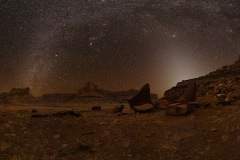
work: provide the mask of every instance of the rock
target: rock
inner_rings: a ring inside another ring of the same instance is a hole
[[[36,109],[32,109],[31,113],[32,112],[33,113],[37,113],[38,111]]]
[[[171,103],[183,103],[185,98],[184,96],[186,92],[188,83],[187,81],[183,81],[178,83],[177,84],[177,85],[168,90],[164,93],[164,98],[162,99],[164,99]]]
[[[189,81],[187,86],[187,90],[185,94],[185,103],[190,102],[195,102],[196,100],[196,81],[192,80],[193,81]]]
[[[142,104],[144,105],[134,106],[134,108],[135,114],[136,112],[141,113],[146,113],[152,111],[154,108],[153,104]]]
[[[140,112],[138,111],[142,112],[138,109],[136,109],[136,106],[140,106],[144,104],[152,104],[151,96],[150,91],[150,86],[148,83],[144,85],[141,89],[139,93],[128,101],[131,109],[135,111],[136,112]],[[153,108],[153,104],[151,109],[151,107],[150,106],[149,111]],[[144,112],[146,112],[146,109],[144,109]]]
[[[101,109],[102,111],[101,106],[93,106],[92,109],[94,111],[101,111]]]
[[[188,104],[175,103],[175,104],[168,105],[166,108],[166,114],[172,116],[185,115],[191,113],[192,110],[191,109]]]
[[[38,118],[53,117],[59,117],[68,116],[79,117],[82,115],[78,112],[76,111],[72,111],[73,110],[69,111],[61,111],[54,113],[48,114],[34,113],[30,116],[33,118]]]
[[[204,76],[190,80],[188,80],[177,83],[178,84],[165,92],[163,99],[165,99],[172,103],[177,103],[175,102],[181,103],[186,102],[184,103],[194,101],[194,96],[192,97],[187,98],[187,95],[191,95],[192,94],[187,94],[189,88],[191,88],[189,83],[192,81],[195,81],[197,85],[196,84],[197,91],[196,89],[197,100],[201,106],[204,104],[209,103],[212,105],[210,106],[215,106],[232,105],[237,104],[240,99],[240,75],[239,77],[240,69],[240,56],[238,60],[235,64],[227,66],[224,66],[221,68]],[[181,101],[184,99],[184,95],[186,95],[185,100],[186,101]],[[194,84],[191,85],[194,86]]]
[[[79,112],[71,110],[72,111],[60,111],[51,115],[54,117],[58,117],[67,116],[80,117],[81,115]]]
[[[43,118],[50,117],[50,115],[48,114],[39,114],[35,113],[30,116],[33,118]]]
[[[59,150],[59,151],[56,157],[58,158],[56,159],[60,159],[60,157],[65,157],[71,155],[73,155],[80,152],[85,152],[94,153],[94,151],[91,147],[90,145],[86,144],[78,144],[74,146],[70,146],[62,150]]]
[[[216,128],[211,128],[210,130],[211,132],[215,132],[219,130]]]
[[[124,107],[124,105],[119,105],[121,106],[116,106],[113,110],[114,113],[119,113],[123,111]]]
[[[162,99],[158,100],[158,101],[154,103],[154,109],[156,109],[165,110],[167,105],[169,105],[169,102],[167,100],[163,100]]]

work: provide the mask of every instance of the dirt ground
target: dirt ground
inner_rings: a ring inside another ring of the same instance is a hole
[[[124,114],[116,114],[112,112],[111,106],[101,111],[92,111],[89,109],[81,109],[81,106],[77,107],[57,106],[19,106],[1,105],[0,110],[0,160],[99,160],[196,160],[236,160],[240,159],[240,106],[231,106],[206,109],[200,109],[189,115],[176,117],[166,116],[164,110],[161,110],[146,114],[135,114],[128,109],[124,110]],[[33,118],[31,116],[32,109],[36,109],[40,113],[49,113],[71,109],[78,110],[82,116],[78,117],[69,116],[57,117]]]

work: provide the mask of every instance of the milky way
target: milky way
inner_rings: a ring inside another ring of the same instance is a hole
[[[34,96],[52,92],[74,92],[83,86],[85,82],[92,81],[104,88],[111,90],[123,90],[141,87],[144,83],[149,82],[153,91],[160,95],[178,82],[187,79],[201,76],[222,66],[233,63],[240,54],[240,3],[236,0],[160,0],[43,0],[0,0],[0,72],[0,91],[7,91],[13,87],[31,87]]]

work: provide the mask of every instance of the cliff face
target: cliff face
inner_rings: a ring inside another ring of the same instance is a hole
[[[17,103],[22,103],[33,102],[37,100],[32,96],[30,92],[30,88],[28,87],[26,88],[12,88],[8,93],[6,92],[0,94],[0,101],[6,103],[6,102]]]
[[[134,89],[132,89],[125,91],[117,91],[115,92],[102,89],[100,89],[94,84],[90,82],[88,83],[87,83],[85,87],[84,87],[78,91],[78,98],[91,97],[101,98],[113,100],[118,101],[126,101],[130,99],[136,95],[139,91]],[[157,94],[151,94],[152,99],[157,99]]]
[[[203,76],[192,80],[195,80],[197,84],[197,100],[200,104],[204,105],[205,104],[220,105],[235,104],[239,104],[240,102],[240,58],[239,60],[234,63],[234,64],[229,66],[225,66],[215,71],[208,74],[209,75]],[[179,82],[176,86],[165,92],[163,99],[165,99],[169,101],[170,102],[182,102],[184,98],[183,95],[185,95],[188,81],[190,81],[191,80],[187,80],[185,81]]]

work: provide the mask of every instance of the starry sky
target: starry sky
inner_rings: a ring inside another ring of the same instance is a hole
[[[14,87],[30,87],[34,95],[40,95],[44,93],[61,92],[74,92],[83,87],[86,82],[91,81],[95,83],[100,87],[110,90],[126,90],[132,88],[139,88],[146,83],[150,83],[152,92],[158,93],[160,97],[165,91],[173,86],[179,81],[204,75],[222,66],[233,63],[240,55],[240,0],[111,0],[0,0],[0,91],[7,91]]]

